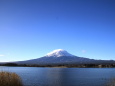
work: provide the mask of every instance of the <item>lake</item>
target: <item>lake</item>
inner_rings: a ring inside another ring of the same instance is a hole
[[[106,86],[106,85],[109,81],[110,79],[115,78],[115,68],[51,68],[35,67],[5,67],[1,66],[0,69],[0,71],[4,71],[13,72],[17,73],[21,78],[24,85],[25,86]]]

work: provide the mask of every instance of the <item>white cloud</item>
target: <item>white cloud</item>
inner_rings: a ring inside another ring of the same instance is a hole
[[[5,56],[5,55],[0,54],[0,57]]]
[[[86,53],[86,50],[82,50],[82,53]]]

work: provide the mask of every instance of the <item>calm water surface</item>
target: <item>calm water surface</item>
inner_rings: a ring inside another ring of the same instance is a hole
[[[106,85],[110,79],[115,78],[115,68],[51,68],[29,67],[0,67],[0,71],[5,71],[14,72],[18,74],[22,79],[24,86],[106,86]]]

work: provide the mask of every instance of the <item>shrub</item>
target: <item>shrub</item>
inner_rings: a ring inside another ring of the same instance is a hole
[[[0,86],[23,86],[22,83],[21,79],[16,73],[4,72],[0,72]]]
[[[113,78],[111,80],[110,78],[109,84],[108,82],[107,86],[115,86],[115,79]]]

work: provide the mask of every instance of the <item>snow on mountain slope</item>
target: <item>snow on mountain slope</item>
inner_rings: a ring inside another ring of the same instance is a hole
[[[47,54],[46,57],[55,57],[68,56],[75,56],[69,53],[65,50],[61,49],[57,49]]]

